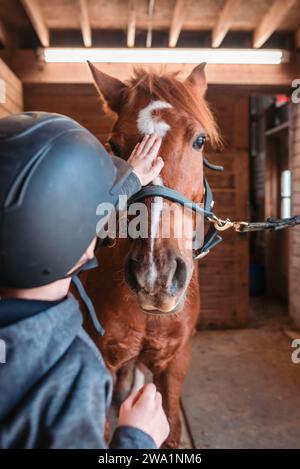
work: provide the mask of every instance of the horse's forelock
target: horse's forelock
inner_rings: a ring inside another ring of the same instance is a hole
[[[147,95],[153,100],[167,101],[176,110],[184,114],[190,119],[192,118],[200,124],[205,130],[212,146],[218,147],[221,143],[220,133],[212,112],[207,102],[195,89],[194,85],[186,81],[183,82],[178,79],[178,72],[172,73],[156,73],[147,71],[139,68],[134,70],[134,75],[127,83],[126,101],[133,104],[140,94]]]

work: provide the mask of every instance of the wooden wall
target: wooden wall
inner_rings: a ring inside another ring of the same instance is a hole
[[[298,226],[290,231],[290,251],[289,274],[289,303],[290,315],[298,328],[300,328],[300,246],[300,227]],[[293,128],[292,137],[292,150],[291,159],[292,181],[292,215],[300,214],[300,104],[295,104],[293,107],[293,115],[292,124]]]
[[[113,120],[113,115],[111,119],[102,113],[100,101],[93,85],[81,84],[35,84],[33,85],[24,85],[24,100],[25,110],[29,110],[54,112],[64,114],[73,118],[87,128],[103,142],[106,138],[111,128]]]
[[[221,164],[225,167],[223,173],[205,170],[215,196],[215,211],[221,217],[242,220],[248,219],[248,199],[249,155],[248,151],[249,141],[248,135],[249,129],[249,94],[238,87],[212,86],[208,88],[208,99],[215,111],[224,141],[224,149],[221,153],[210,156],[210,160],[217,164]],[[226,231],[222,233],[224,242],[218,246],[199,263],[202,307],[201,305],[200,327],[239,327],[247,324],[249,311],[248,298],[249,281],[248,276],[248,236]]]
[[[226,172],[222,173],[207,171],[207,175],[214,191],[216,212],[221,216],[236,218],[247,218],[248,182],[248,94],[236,87],[211,86],[208,97],[214,108],[224,137],[225,145],[224,152],[210,157],[212,162],[224,164]],[[243,235],[224,233],[224,242],[220,245],[200,263],[202,301],[200,327],[238,327],[246,324],[248,316],[248,238]],[[96,135],[100,140],[104,139],[111,125],[111,121],[101,115],[97,94],[92,85],[75,85],[35,84],[25,86],[25,110],[40,110],[65,114],[74,118]]]
[[[20,80],[16,76],[0,58],[0,79],[4,81],[5,85],[5,101],[0,103],[0,117],[2,117],[14,113],[21,112],[23,109],[23,95],[22,84]]]

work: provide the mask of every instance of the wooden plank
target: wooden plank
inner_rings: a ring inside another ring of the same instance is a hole
[[[22,92],[22,83],[20,79],[16,76],[8,65],[0,58],[0,75],[1,79],[5,80],[16,93],[20,95]]]
[[[293,166],[293,179],[299,180],[300,178],[300,167],[296,166]]]
[[[37,35],[43,47],[49,47],[50,42],[49,41],[49,32],[43,17],[39,6],[36,0],[20,0],[28,16]]]
[[[5,102],[0,104],[1,113],[0,114],[1,117],[8,114],[21,112],[23,109],[23,92],[22,85],[18,78],[14,74],[0,58],[0,79],[5,80]]]
[[[257,65],[249,64],[245,65],[229,64],[207,64],[207,77],[208,81],[211,85],[215,84],[260,86],[269,85],[273,87],[283,85],[290,89],[290,85],[293,80],[300,73],[300,65],[295,62],[278,65]],[[36,83],[92,83],[92,77],[88,66],[84,63],[50,63],[46,64],[38,60],[34,51],[26,50],[17,52],[9,57],[3,51],[1,56],[6,58],[11,67],[25,84]],[[98,65],[101,70],[107,73],[117,77],[121,80],[126,80],[132,76],[133,69],[136,64],[127,64],[103,63]],[[187,76],[195,66],[195,64],[166,64],[164,67],[166,72],[181,71],[181,76]],[[162,64],[151,64],[143,67],[146,70],[156,70],[161,72]]]
[[[293,147],[293,151],[295,155],[298,154],[296,155],[300,154],[300,142],[298,142],[294,144]]]
[[[127,35],[127,47],[134,47],[135,43],[136,20],[136,0],[128,0],[128,14]]]
[[[212,32],[212,47],[216,48],[220,46],[224,38],[234,21],[236,11],[240,4],[240,0],[226,0],[222,10],[215,26]]]
[[[12,114],[11,113],[1,105],[0,106],[0,118],[5,117],[8,115]]]
[[[152,46],[152,27],[154,8],[155,4],[155,0],[148,0],[149,4],[148,5],[148,21],[147,30],[146,43],[146,47],[149,48]]]
[[[245,326],[249,320],[249,237],[242,234],[238,234],[234,233],[236,246],[235,247],[235,293],[236,305],[235,309],[240,325]],[[241,220],[249,220],[248,208],[249,186],[249,153],[245,151],[241,157],[235,156],[235,176],[238,183],[235,192],[235,213],[234,218]],[[242,144],[247,149],[249,137],[248,135],[249,123],[249,99],[245,96],[239,101],[237,101],[235,108],[235,117],[234,121],[235,131],[239,131],[242,136],[242,141],[238,144]]]
[[[22,111],[23,107],[23,92],[22,85],[20,81],[4,62],[0,58],[0,79],[4,80],[5,84],[5,103],[0,104],[1,112],[1,116],[12,113]]]
[[[176,0],[175,8],[174,9],[169,34],[169,47],[176,47],[176,46],[181,30],[184,19],[185,8],[185,4],[184,0]]]
[[[91,47],[92,45],[92,37],[91,28],[87,3],[87,0],[79,0],[80,18],[80,22],[81,30],[83,41],[85,47]]]
[[[8,99],[16,105],[22,108],[23,104],[23,96],[22,89],[20,92],[16,92],[16,90],[10,86],[6,87],[6,93],[7,99]]]
[[[297,0],[285,0],[284,4],[281,0],[274,0],[271,6],[262,18],[260,22],[254,32],[253,47],[259,48],[265,43],[280,24],[284,18],[289,12],[295,4]]]
[[[293,207],[297,204],[298,205],[300,205],[300,192],[297,192],[293,191],[292,197],[292,201]]]
[[[201,297],[201,308],[199,324],[200,328],[211,327],[242,327],[247,323],[249,315],[248,292],[248,249],[249,237],[228,232],[222,233],[223,243],[211,252],[199,265]],[[208,177],[212,183],[215,201],[215,209],[220,216],[227,217],[229,212],[232,219],[247,219],[248,211],[248,136],[248,95],[240,92],[236,89],[225,92],[225,87],[214,87],[208,91],[208,98],[215,110],[221,130],[221,134],[228,143],[227,151],[224,155],[220,153],[212,160],[225,165],[230,161],[230,172],[223,174],[217,174],[209,172]],[[223,176],[227,184],[221,188]],[[213,159],[213,152],[208,158]],[[233,175],[234,180],[230,179],[229,175]],[[226,300],[223,305],[223,296]]]
[[[19,103],[14,102],[9,96],[7,92],[6,91],[6,95],[5,102],[1,104],[3,107],[11,113],[17,113],[22,111],[23,107],[23,103],[22,96],[20,98]],[[5,88],[9,89],[9,86]]]
[[[300,155],[296,155],[298,156],[295,156],[295,160],[294,161],[291,168],[293,173],[295,169],[300,169]],[[295,181],[296,179],[296,177],[292,173],[292,180]],[[296,159],[297,157],[297,161]]]

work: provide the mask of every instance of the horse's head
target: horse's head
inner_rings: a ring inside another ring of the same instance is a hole
[[[160,176],[152,183],[159,184],[175,189],[193,201],[200,203],[203,199],[203,148],[206,139],[212,144],[218,143],[218,132],[211,112],[204,98],[206,88],[205,63],[195,68],[185,81],[179,81],[175,75],[160,75],[140,70],[135,72],[135,76],[127,84],[105,74],[90,64],[95,82],[100,94],[117,116],[110,140],[111,147],[114,153],[127,159],[136,144],[145,134],[156,133],[162,137],[162,144],[160,152],[165,164]],[[125,264],[125,275],[128,285],[137,295],[140,306],[146,311],[151,312],[167,313],[179,310],[183,305],[187,288],[193,272],[192,242],[193,230],[193,214],[177,204],[172,204],[171,216],[163,217],[164,213],[171,203],[159,197],[146,201],[148,207],[153,202],[149,216],[149,237],[136,239],[133,243]],[[165,219],[170,223],[169,237],[163,236]],[[178,229],[178,223],[184,224],[184,229]]]

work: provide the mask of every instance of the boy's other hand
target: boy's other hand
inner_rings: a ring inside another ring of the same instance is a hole
[[[120,408],[119,420],[118,425],[121,426],[129,426],[137,428],[143,431],[152,437],[158,448],[160,447],[169,435],[170,427],[165,413],[162,406],[162,397],[160,392],[157,393],[156,386],[152,383],[146,385],[136,393],[130,395],[123,403]]]
[[[161,144],[162,140],[159,136],[155,134],[146,135],[141,142],[136,145],[127,162],[133,167],[133,172],[136,174],[140,181],[142,186],[146,185],[153,181],[159,174],[163,167],[164,163],[162,159],[158,154]]]

